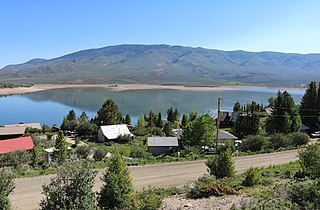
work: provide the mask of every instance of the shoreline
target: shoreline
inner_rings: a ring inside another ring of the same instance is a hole
[[[259,86],[249,86],[237,85],[215,86],[199,86],[165,85],[139,84],[35,84],[34,86],[28,87],[6,88],[0,89],[0,96],[5,96],[12,95],[21,94],[40,91],[53,89],[74,88],[95,88],[95,87],[108,89],[110,91],[114,91],[137,90],[160,89],[181,90],[204,91],[216,91],[237,90],[245,88],[248,89],[261,89],[265,88],[279,90],[305,90],[305,88],[289,87],[281,87]]]

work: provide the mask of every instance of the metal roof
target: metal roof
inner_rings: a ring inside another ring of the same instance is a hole
[[[0,154],[2,154],[10,152],[16,150],[29,150],[33,148],[34,146],[32,139],[30,136],[26,136],[28,137],[14,138],[15,139],[0,140]]]
[[[148,146],[178,146],[178,142],[177,137],[163,137],[155,136],[153,137],[148,137]]]
[[[26,127],[0,127],[0,135],[23,135],[25,131]]]
[[[120,136],[118,135],[129,135],[133,136],[129,130],[126,124],[121,124],[117,125],[111,125],[101,126],[100,129],[101,129],[104,136],[109,139],[116,139]]]
[[[230,133],[226,131],[220,130],[219,131],[219,139],[224,140],[222,139],[231,140],[235,140],[239,138]]]
[[[40,123],[18,123],[20,124],[16,124],[4,125],[4,127],[23,127],[28,128],[26,127],[33,128],[41,130],[42,129]]]

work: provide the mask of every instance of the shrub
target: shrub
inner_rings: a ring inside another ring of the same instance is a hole
[[[182,150],[180,150],[180,156],[183,157],[187,157],[197,155],[201,154],[200,153],[198,148],[191,146],[187,146]]]
[[[70,162],[63,165],[61,170],[57,176],[51,179],[51,181],[48,185],[44,185],[42,194],[45,196],[40,204],[42,210],[61,209],[85,209],[92,210],[96,209],[95,194],[92,189],[94,184],[94,179],[97,173],[92,171],[90,166],[85,162],[73,161],[72,164]]]
[[[137,203],[135,207],[135,209],[140,210],[158,210],[162,202],[162,200],[161,196],[157,195],[157,194],[154,188],[149,188],[147,189],[143,189],[143,191],[137,193]]]
[[[201,177],[195,182],[193,187],[191,188],[187,194],[187,197],[190,198],[194,199],[205,198],[212,196],[221,196],[226,195],[233,194],[237,193],[235,189],[229,186],[222,181],[218,180],[211,176],[205,176]]]
[[[149,132],[147,128],[139,126],[135,126],[133,130],[132,129],[132,134],[136,135],[137,136],[144,136],[148,135]]]
[[[132,149],[130,155],[130,157],[135,158],[147,158],[151,156],[151,153],[148,152],[143,149]]]
[[[300,209],[299,206],[293,203],[288,200],[284,199],[280,199],[270,198],[272,199],[263,200],[256,202],[248,204],[242,205],[241,209],[252,210],[274,210],[280,209],[283,210],[296,210]]]
[[[31,156],[29,152],[22,150],[18,150],[14,151],[0,155],[0,167],[9,166],[11,166],[15,168],[19,168],[24,165],[27,164],[31,163]]]
[[[295,132],[289,135],[289,136],[292,140],[292,144],[296,146],[304,145],[308,143],[310,140],[309,136],[307,134],[300,132]]]
[[[315,181],[309,180],[310,181],[296,183],[292,186],[290,191],[289,194],[291,201],[297,204],[304,209],[319,209],[320,207],[320,184],[319,180]]]
[[[86,159],[89,155],[91,151],[91,148],[85,145],[80,145],[82,146],[77,146],[75,150],[76,153],[78,158],[82,159]]]
[[[307,148],[299,152],[299,156],[301,167],[304,173],[312,178],[320,178],[320,147],[318,144],[314,144],[306,147]]]
[[[106,156],[107,152],[107,151],[102,148],[98,148],[94,150],[94,152],[93,157],[95,161],[99,161],[104,160],[102,159]]]
[[[0,169],[0,209],[4,209],[3,210],[7,209],[11,209],[11,206],[9,198],[10,193],[14,190],[15,186],[14,187],[13,177],[10,173],[2,169]]]
[[[271,135],[269,140],[271,145],[270,146],[271,148],[278,149],[281,147],[287,147],[291,145],[292,145],[292,140],[288,135],[280,133],[276,133]]]
[[[226,151],[222,152],[219,154],[212,157],[207,160],[206,164],[208,168],[208,172],[212,175],[219,179],[223,178],[224,177],[233,177],[235,174],[234,162],[232,159],[232,153],[230,148],[229,147]]]
[[[242,151],[249,151],[247,150],[254,151],[259,151],[264,149],[268,147],[269,145],[269,141],[264,137],[260,135],[254,135],[256,136],[249,135],[251,136],[247,136],[245,140],[244,139],[239,149]]]
[[[259,184],[261,176],[261,174],[258,168],[250,167],[244,174],[245,177],[242,183],[245,186],[253,186]]]
[[[98,204],[101,209],[128,209],[132,208],[133,204],[133,200],[134,190],[131,178],[130,177],[130,172],[126,165],[124,160],[119,153],[116,152],[110,160],[108,167],[102,179],[104,183],[101,190],[98,194]]]

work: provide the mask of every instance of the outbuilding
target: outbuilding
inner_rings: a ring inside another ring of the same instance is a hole
[[[133,135],[129,130],[126,124],[120,124],[118,125],[110,125],[100,126],[99,130],[98,131],[98,141],[103,142],[107,141],[116,140],[120,135],[125,136],[123,135],[128,135],[133,136]]]
[[[11,139],[1,140],[0,143],[0,155],[3,154],[11,152],[17,150],[30,150],[34,148],[34,144],[30,135],[26,137],[17,138]]]
[[[169,154],[172,150],[177,150],[179,147],[178,141],[177,137],[161,137],[156,136],[152,137],[148,137],[148,152],[149,152],[153,155]]]

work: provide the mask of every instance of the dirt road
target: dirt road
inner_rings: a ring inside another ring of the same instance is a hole
[[[181,186],[195,180],[206,172],[205,161],[201,160],[202,161],[195,161],[161,164],[130,167],[131,173],[135,187],[138,191],[144,187],[152,186],[159,187]],[[41,193],[42,189],[41,187],[44,183],[48,183],[54,175],[46,175],[48,176],[43,176],[31,178],[23,178],[15,180],[16,188],[14,192],[11,196],[11,201],[13,205],[14,209],[27,210],[39,209],[38,203],[40,202],[42,196]],[[296,161],[298,152],[297,150],[288,151],[268,154],[266,154],[238,157],[234,157],[236,169],[238,173],[242,172],[251,166],[256,167],[262,167],[271,165],[275,165],[287,163],[291,161]],[[94,189],[97,190],[101,187],[102,183],[100,178],[104,170],[99,170]]]

